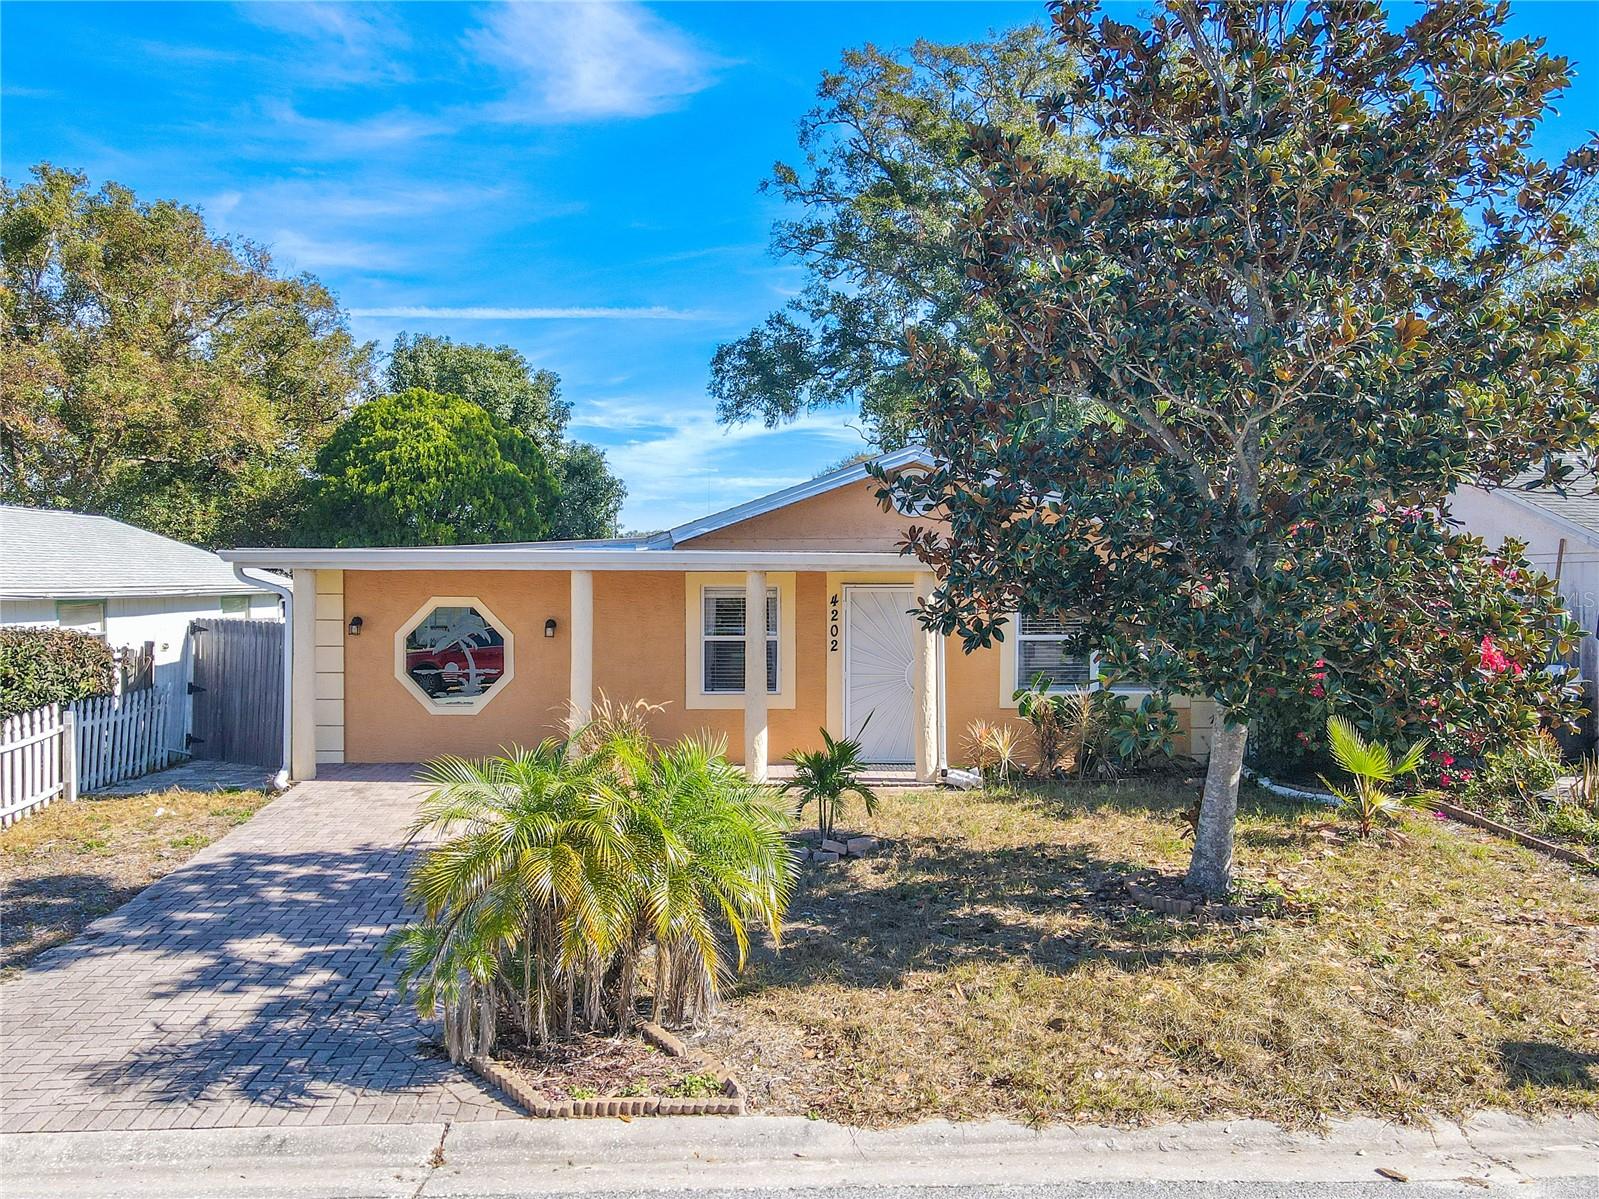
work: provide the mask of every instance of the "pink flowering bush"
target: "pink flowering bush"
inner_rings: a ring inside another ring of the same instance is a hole
[[[1531,740],[1544,728],[1571,720],[1575,700],[1543,665],[1574,645],[1578,630],[1565,616],[1553,583],[1529,567],[1517,542],[1494,552],[1478,538],[1457,534],[1431,513],[1375,506],[1367,524],[1369,535],[1402,541],[1415,536],[1439,541],[1439,569],[1405,571],[1378,581],[1359,601],[1346,599],[1319,624],[1318,654],[1296,679],[1267,696],[1252,727],[1251,761],[1265,772],[1305,777],[1331,766],[1325,730],[1329,715],[1347,716],[1365,737],[1403,748],[1427,738],[1430,749],[1419,770],[1422,782],[1452,791],[1470,785],[1488,755]]]

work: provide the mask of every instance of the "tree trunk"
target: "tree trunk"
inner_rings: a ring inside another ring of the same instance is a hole
[[[1223,722],[1213,735],[1198,824],[1186,884],[1206,896],[1222,896],[1230,889],[1238,790],[1247,735],[1247,726],[1230,722],[1223,716]]]

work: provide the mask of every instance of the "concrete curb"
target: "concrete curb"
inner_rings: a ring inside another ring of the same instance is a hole
[[[1224,1182],[1381,1182],[1380,1168],[1419,1182],[1455,1182],[1466,1177],[1497,1185],[1559,1179],[1599,1180],[1599,1116],[1573,1116],[1534,1121],[1490,1112],[1462,1124],[1404,1127],[1367,1119],[1337,1123],[1325,1135],[1288,1131],[1260,1121],[1207,1122],[1138,1129],[1063,1126],[1034,1130],[1004,1121],[963,1124],[939,1122],[875,1132],[797,1118],[757,1117],[723,1121],[666,1117],[644,1121],[500,1121],[458,1125],[34,1134],[0,1138],[0,1168],[9,1194],[61,1199],[97,1196],[155,1199],[396,1195],[483,1196],[616,1190],[876,1186],[1044,1185],[1061,1181]]]

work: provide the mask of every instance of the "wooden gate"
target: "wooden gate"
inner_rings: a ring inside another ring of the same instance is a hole
[[[193,757],[274,768],[283,765],[283,663],[285,624],[281,621],[214,619],[192,622],[189,630],[190,652],[193,668],[191,691],[193,703],[189,750]]]

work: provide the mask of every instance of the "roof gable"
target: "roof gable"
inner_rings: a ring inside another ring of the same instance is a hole
[[[855,485],[867,484],[870,466],[877,465],[890,471],[918,465],[931,466],[934,462],[926,450],[915,446],[883,454],[865,461],[851,464],[815,478],[677,526],[651,540],[652,547],[674,547],[764,517]],[[750,532],[756,532],[759,526],[753,524]]]

